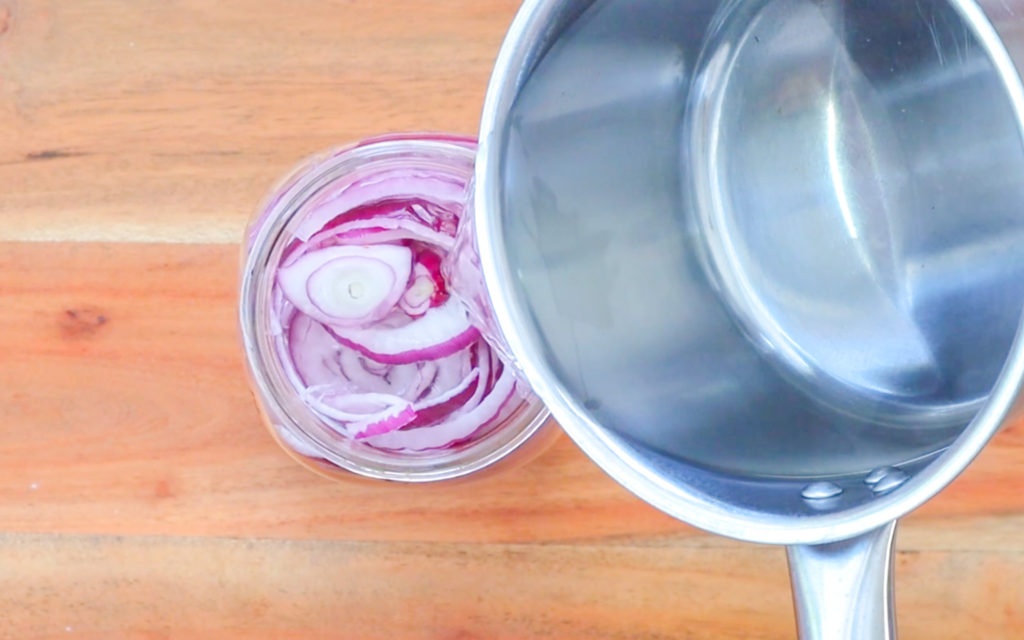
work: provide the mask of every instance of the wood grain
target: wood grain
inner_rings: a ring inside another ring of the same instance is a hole
[[[242,224],[271,183],[301,158],[324,148],[385,131],[436,130],[475,133],[486,82],[502,36],[519,2],[512,0],[289,1],[285,0],[138,0],[2,0],[5,28],[0,40],[0,184],[19,186],[0,199],[0,240],[236,242]]]
[[[277,449],[261,425],[245,382],[234,322],[238,239],[250,210],[279,174],[310,152],[378,132],[417,129],[475,131],[487,74],[517,0],[221,0],[0,0],[0,276],[0,608],[0,638],[346,638],[433,639],[792,638],[793,624],[782,550],[735,543],[695,531],[646,506],[603,475],[565,438],[530,465],[507,474],[453,487],[405,488],[333,483],[306,471]],[[1022,638],[1024,630],[1024,424],[1002,432],[966,474],[902,525],[899,541],[898,592],[903,638]]]
[[[793,636],[793,617],[788,595],[783,554],[775,549],[732,543],[717,551],[669,544],[642,548],[565,545],[405,544],[194,539],[65,537],[9,535],[0,538],[0,556],[7,579],[0,584],[0,602],[6,613],[0,621],[0,632],[18,638],[294,638],[321,639],[332,638],[444,640],[545,638],[564,640],[688,639],[693,640],[784,640]],[[944,638],[1015,639],[1024,622],[1019,605],[1024,597],[1024,554],[935,552],[928,554],[901,552],[897,559],[902,638],[909,640]]]

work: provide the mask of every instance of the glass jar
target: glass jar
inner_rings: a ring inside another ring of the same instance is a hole
[[[473,172],[476,144],[471,138],[436,134],[403,134],[375,138],[305,159],[269,193],[248,226],[243,247],[239,321],[252,390],[271,434],[286,451],[311,469],[334,478],[367,478],[419,483],[456,479],[527,460],[547,446],[557,432],[546,409],[510,366],[499,364],[500,343],[494,348],[471,330],[437,354],[429,352],[432,364],[411,361],[406,351],[400,362],[373,352],[361,339],[364,334],[334,327],[309,303],[311,275],[302,290],[279,276],[318,251],[350,253],[381,246],[378,240],[366,240],[361,233],[391,233],[391,246],[418,256],[436,250],[448,267],[457,222],[461,220]],[[396,394],[409,396],[397,423],[389,419],[367,428],[348,404],[370,413],[395,401]],[[464,407],[453,404],[452,415],[472,416],[459,421],[434,414],[424,427],[416,423],[436,401],[468,401]],[[403,220],[413,211],[430,217],[432,229],[414,224],[411,238],[401,224],[383,218],[396,217]],[[392,309],[383,321],[400,326],[427,315],[407,316],[387,301],[380,307]],[[458,366],[461,381],[452,388],[434,389],[442,373]],[[416,233],[437,241],[437,245],[423,245]],[[455,298],[443,304],[462,304]],[[441,444],[441,436],[455,440]]]

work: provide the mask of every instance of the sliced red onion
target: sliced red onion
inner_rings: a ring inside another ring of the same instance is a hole
[[[412,317],[418,317],[424,314],[429,308],[439,306],[445,302],[449,296],[441,270],[442,257],[433,251],[421,251],[417,257],[413,268],[412,281],[399,303],[402,310]]]
[[[306,249],[315,249],[340,245],[398,244],[404,241],[416,241],[435,246],[447,251],[454,247],[454,238],[437,230],[410,216],[354,220],[317,234],[308,241]]]
[[[463,406],[456,409],[455,412],[466,411],[475,407],[480,403],[483,397],[493,385],[493,372],[489,355],[491,350],[488,348],[478,349],[476,367],[480,372],[479,376],[480,384],[476,386],[472,395]],[[479,353],[484,351],[488,353]],[[486,344],[481,342],[481,345]]]
[[[356,351],[338,344],[333,336],[328,335],[339,351],[340,376],[351,383],[359,390],[364,392],[383,393],[406,397],[410,389],[419,382],[421,375],[419,365],[415,364],[392,366],[382,371],[371,371],[367,366],[367,359]]]
[[[444,233],[450,238],[454,237],[458,222],[458,215],[450,203],[431,202],[420,198],[399,197],[370,202],[338,215],[329,222],[316,234],[309,239],[310,241],[327,231],[346,232],[343,227],[352,224],[384,220],[406,220],[415,222],[430,229]]]
[[[484,385],[479,374],[466,379],[467,385],[460,385],[458,394],[445,394],[447,399],[430,406],[423,406],[417,409],[417,418],[408,425],[408,429],[434,426],[451,417],[466,407],[476,406],[484,392]]]
[[[498,416],[506,402],[515,394],[515,379],[509,367],[505,367],[504,371],[488,394],[471,410],[432,426],[405,430],[397,430],[367,439],[368,443],[384,449],[421,451],[446,447],[452,443],[468,438]]]
[[[508,416],[509,400],[517,395],[514,372],[482,338],[474,320],[489,320],[475,309],[485,298],[470,288],[474,313],[472,322],[465,301],[450,295],[446,261],[454,257],[456,276],[475,276],[473,257],[458,253],[456,234],[467,181],[448,174],[423,171],[389,170],[356,177],[340,189],[324,190],[310,205],[280,260],[275,287],[271,294],[273,336],[286,374],[308,406],[330,430],[323,437],[359,442],[386,451],[413,452],[456,447],[493,427]],[[458,258],[468,267],[459,270]]]
[[[449,356],[432,361],[439,368],[434,381],[430,388],[431,392],[441,389],[452,388],[467,376],[476,368],[476,353],[484,343],[478,342],[463,350]]]
[[[308,387],[306,395],[317,404],[317,410],[323,414],[340,421],[350,422],[365,421],[368,417],[373,418],[383,415],[394,415],[412,406],[409,402],[402,397],[383,393],[337,393],[329,386]]]
[[[305,242],[338,216],[368,203],[395,200],[403,197],[407,199],[424,199],[431,202],[447,204],[451,208],[460,208],[466,189],[465,183],[443,175],[403,170],[394,170],[379,173],[353,182],[339,191],[333,192],[316,203],[295,231],[297,238]]]
[[[412,389],[405,396],[414,400],[420,400],[427,396],[431,388],[437,379],[439,369],[436,362],[427,361],[422,363],[417,363],[418,369],[416,383]]]
[[[431,251],[424,251],[419,253],[416,259],[416,266],[425,270],[427,275],[430,277],[434,285],[433,289],[434,293],[430,301],[430,306],[433,307],[439,306],[448,300],[449,297],[447,285],[442,274],[442,257],[438,254]]]
[[[412,283],[406,291],[399,303],[402,310],[412,317],[418,317],[423,315],[431,308],[436,292],[436,283],[427,267],[417,262],[413,269]]]
[[[380,421],[369,424],[353,437],[357,439],[364,439],[385,434],[400,429],[415,420],[417,415],[413,408],[408,407],[399,414]]]
[[[411,406],[418,413],[448,402],[457,397],[464,394],[472,385],[479,384],[479,370],[473,370],[470,374],[463,379],[458,385],[437,395],[432,396],[419,401]]]
[[[458,227],[458,216],[448,208],[434,204],[428,207],[421,203],[414,203],[409,206],[408,210],[425,224],[442,233],[454,238]]]
[[[392,365],[379,362],[374,360],[364,359],[363,364],[367,371],[374,374],[382,376],[386,374],[391,369]]]
[[[326,330],[323,325],[302,314],[294,314],[288,327],[287,338],[288,353],[295,372],[301,380],[304,387],[314,387],[340,383],[346,381],[341,373],[340,358],[341,347]]]
[[[435,359],[450,355],[465,348],[479,339],[479,331],[469,323],[464,310],[458,302],[453,300],[441,306],[430,309],[425,315],[400,328],[388,328],[370,327],[362,329],[343,329],[336,327],[328,327],[328,331],[342,344],[354,349],[376,361],[391,364],[402,364]]]
[[[278,281],[285,298],[306,315],[325,323],[339,327],[355,327],[364,326],[382,318],[392,310],[404,292],[412,267],[412,253],[406,246],[376,245],[371,247],[353,246],[339,246],[326,248],[305,254],[293,263],[279,270]]]
[[[306,400],[312,409],[321,415],[339,422],[345,425],[344,434],[357,438],[365,437],[364,433],[373,432],[379,434],[398,429],[415,420],[416,414],[411,404],[403,398],[386,394],[372,393],[337,393],[331,388],[314,388],[307,389]]]

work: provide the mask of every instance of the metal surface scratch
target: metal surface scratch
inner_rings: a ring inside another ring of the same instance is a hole
[[[920,3],[916,3],[916,9],[922,20],[926,25],[931,36],[932,42],[938,58],[940,66],[945,66],[945,61],[938,35],[934,15],[932,15],[930,19],[925,16]]]

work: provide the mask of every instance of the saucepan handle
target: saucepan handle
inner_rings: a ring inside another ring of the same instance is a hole
[[[792,546],[787,550],[800,640],[896,640],[893,592],[893,562],[896,521],[849,540],[821,545]]]

